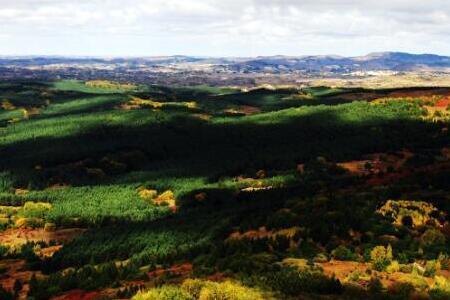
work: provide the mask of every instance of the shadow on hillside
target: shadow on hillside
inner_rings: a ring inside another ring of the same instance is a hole
[[[319,156],[323,156],[333,161],[356,159],[367,153],[398,151],[402,149],[438,148],[449,145],[449,136],[441,132],[443,125],[424,122],[418,120],[381,118],[356,121],[344,120],[339,116],[338,112],[321,110],[304,116],[288,115],[283,118],[281,124],[278,117],[264,119],[264,123],[233,121],[226,123],[209,123],[187,116],[177,116],[165,122],[139,126],[113,126],[102,124],[87,129],[77,135],[60,138],[36,138],[7,145],[0,149],[0,167],[5,170],[33,169],[37,165],[48,167],[73,162],[87,158],[98,159],[107,154],[134,149],[142,151],[148,159],[137,169],[142,170],[161,168],[177,169],[181,176],[211,176],[223,174],[236,174],[245,170],[270,169],[293,169],[296,165]],[[139,114],[128,114],[129,121],[123,124],[139,124]]]
[[[166,122],[151,125],[127,126],[110,126],[106,124],[86,130],[81,134],[60,138],[37,138],[8,145],[0,149],[0,166],[2,170],[9,171],[20,183],[15,186],[27,187],[29,182],[33,182],[35,186],[44,188],[49,185],[50,178],[34,167],[38,165],[45,169],[51,168],[89,158],[94,161],[99,161],[106,155],[122,151],[139,150],[146,157],[132,169],[128,169],[125,173],[113,174],[104,179],[95,179],[80,176],[77,172],[66,174],[67,181],[62,181],[73,186],[92,186],[114,184],[133,184],[138,186],[150,180],[162,179],[170,190],[170,180],[186,179],[198,177],[205,178],[207,182],[215,183],[222,177],[231,177],[248,174],[254,175],[260,168],[269,171],[294,170],[297,165],[322,156],[334,161],[357,159],[366,153],[397,151],[406,148],[413,150],[425,147],[440,147],[448,144],[448,136],[432,137],[441,131],[439,125],[407,120],[378,119],[355,122],[341,119],[336,111],[321,111],[302,116],[288,116],[281,122],[276,118],[264,123],[233,121],[229,123],[209,123],[190,117],[175,117]],[[130,114],[129,124],[136,124],[136,115]],[[129,171],[141,171],[129,176]],[[149,171],[154,173],[149,179]]]

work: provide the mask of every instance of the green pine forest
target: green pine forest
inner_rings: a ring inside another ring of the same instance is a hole
[[[105,81],[31,81],[18,80],[0,82],[0,284],[0,299],[127,299],[148,300],[355,299],[450,299],[450,181],[449,88],[373,89],[317,87],[305,88],[256,88],[248,90],[202,86],[180,87],[128,84]],[[23,275],[17,276],[11,266],[20,264]],[[74,230],[78,233],[66,239],[63,235]],[[20,234],[31,236],[25,241],[20,240]]]

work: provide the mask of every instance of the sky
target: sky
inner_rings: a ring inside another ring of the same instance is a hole
[[[308,55],[334,54],[346,56],[354,56],[383,51],[401,51],[413,53],[432,53],[450,56],[450,0],[445,0],[0,0],[0,55],[51,55],[82,56],[147,56],[170,55],[216,56]]]

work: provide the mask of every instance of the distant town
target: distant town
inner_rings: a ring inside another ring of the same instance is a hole
[[[377,87],[377,78],[381,85],[392,84],[392,77],[397,85],[437,86],[450,85],[450,57],[427,54],[419,55],[394,52],[382,52],[359,57],[319,56],[303,56],[297,57],[279,56],[248,58],[217,58],[178,56],[127,58],[57,57],[59,56],[0,57],[0,80],[23,79],[68,79],[89,80],[101,78],[115,81],[162,85],[173,85],[192,86],[199,85],[222,86],[234,86],[283,85],[309,86],[314,85],[360,86],[366,84]]]

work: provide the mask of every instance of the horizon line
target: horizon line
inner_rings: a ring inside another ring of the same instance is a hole
[[[401,51],[375,51],[362,55],[351,55],[351,56],[336,54],[303,54],[295,55],[279,54],[267,55],[245,56],[218,56],[196,55],[174,54],[148,55],[103,55],[63,54],[0,54],[0,59],[7,58],[40,58],[38,57],[47,58],[69,58],[92,59],[113,59],[122,58],[126,59],[141,58],[146,58],[183,57],[205,59],[214,59],[223,58],[227,59],[236,58],[248,58],[271,57],[291,57],[295,58],[304,57],[331,57],[352,58],[363,57],[378,54],[386,54],[393,53],[415,55],[419,56],[422,55],[430,55],[446,57],[450,57],[450,55],[425,52],[418,53]]]

